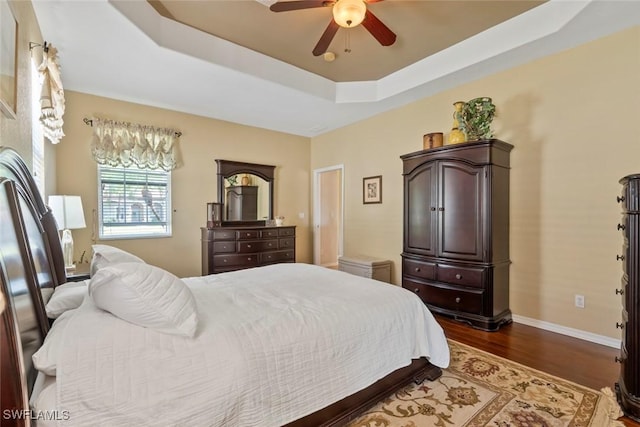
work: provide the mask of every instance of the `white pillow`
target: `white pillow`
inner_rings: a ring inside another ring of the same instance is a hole
[[[63,336],[64,330],[69,319],[72,317],[73,313],[67,312],[59,316],[59,318],[55,320],[46,336],[43,344],[32,356],[32,360],[35,368],[47,375],[54,376],[56,375],[56,371],[58,356],[63,340]]]
[[[88,293],[88,284],[89,280],[84,280],[86,281],[68,282],[56,287],[51,297],[45,307],[48,318],[54,319],[58,317],[66,311],[74,309],[79,307]]]
[[[90,277],[92,277],[99,269],[115,263],[130,262],[134,262],[145,263],[145,261],[138,257],[126,251],[112,246],[97,244],[92,246],[93,254],[90,266]]]
[[[198,320],[195,300],[189,288],[176,276],[160,268],[147,264],[132,262],[115,264],[99,269],[89,284],[89,294],[97,307],[109,312],[122,319],[134,324],[166,333],[194,337]]]

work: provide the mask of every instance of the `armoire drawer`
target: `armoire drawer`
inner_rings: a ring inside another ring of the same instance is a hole
[[[436,264],[431,262],[415,260],[413,259],[403,258],[403,274],[405,274],[428,280],[434,280],[436,277]]]
[[[463,267],[454,265],[438,264],[437,267],[437,273],[436,277],[438,281],[458,285],[471,286],[480,288],[484,288],[486,273],[486,268]]]
[[[425,284],[417,282],[404,278],[403,281],[403,286],[415,293],[427,304],[433,305],[439,308],[473,314],[483,315],[483,306],[484,290],[441,287],[433,284]]]

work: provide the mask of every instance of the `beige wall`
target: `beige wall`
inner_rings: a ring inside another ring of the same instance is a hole
[[[310,139],[171,111],[74,92],[66,91],[65,137],[57,148],[57,187],[60,194],[76,194],[82,196],[88,229],[73,231],[77,260],[85,250],[88,258],[91,252],[93,216],[91,212],[97,209],[97,166],[91,157],[90,149],[91,127],[83,123],[83,118],[99,117],[172,128],[182,132],[179,144],[181,164],[172,174],[173,234],[172,238],[120,240],[110,240],[99,242],[122,248],[139,256],[149,263],[160,266],[181,277],[201,275],[200,227],[206,225],[206,203],[217,200],[215,158],[275,165],[275,215],[286,217],[285,224],[297,226],[297,261],[311,262],[310,229],[308,225],[310,204],[309,197],[310,180],[309,171]],[[299,219],[299,213],[305,214],[303,219]]]
[[[359,123],[312,139],[311,170],[339,163],[345,166],[345,253],[363,253],[393,260],[393,281],[400,284],[402,240],[402,165],[399,155],[422,149],[422,134],[451,130],[453,102],[481,96],[491,96],[498,108],[494,125],[496,136],[512,144],[510,234],[512,266],[510,304],[515,314],[615,338],[620,336],[614,325],[620,318],[621,302],[614,292],[620,285],[621,267],[615,256],[621,251],[622,237],[616,226],[620,219],[620,208],[615,202],[620,190],[618,180],[627,174],[640,172],[640,133],[636,130],[640,105],[640,28],[636,28],[466,84]],[[383,174],[383,203],[379,205],[362,205],[362,177]],[[574,294],[583,294],[586,300],[585,309],[574,308]]]
[[[16,20],[18,28],[16,61],[17,67],[17,105],[16,118],[9,118],[0,112],[0,146],[8,146],[18,151],[30,167],[32,163],[32,119],[31,100],[32,96],[31,77],[31,69],[34,63],[38,65],[42,59],[42,48],[36,48],[30,51],[29,42],[42,43],[42,36],[31,3],[22,1],[10,1],[9,5]],[[46,143],[45,157],[47,165],[47,177],[55,177],[55,170],[54,151],[51,144]],[[53,180],[49,179],[45,184],[48,190],[52,190]]]

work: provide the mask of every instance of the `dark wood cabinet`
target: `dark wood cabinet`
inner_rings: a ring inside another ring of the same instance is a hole
[[[513,146],[497,139],[452,145],[403,155],[404,197],[404,227],[402,277],[402,286],[417,293],[433,312],[451,316],[484,330],[495,330],[512,319],[509,304],[509,154]]]
[[[291,226],[276,227],[257,226],[253,227],[235,227],[201,228],[202,258],[202,274],[205,275],[237,270],[282,262],[295,262],[295,227]]]
[[[258,216],[258,208],[257,204],[258,196],[258,187],[245,185],[246,186],[231,186],[226,188],[227,221],[243,221],[256,220]]]
[[[618,201],[622,206],[622,220],[617,227],[622,233],[623,238],[622,253],[617,255],[617,259],[621,262],[623,271],[620,288],[615,291],[621,295],[622,307],[622,320],[616,325],[621,329],[622,333],[620,357],[616,359],[621,363],[620,377],[616,387],[618,399],[625,414],[636,421],[640,421],[640,174],[625,176],[619,181],[622,185],[622,195],[618,197]]]

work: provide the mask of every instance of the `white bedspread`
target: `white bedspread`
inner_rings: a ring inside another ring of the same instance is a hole
[[[412,358],[426,357],[437,366],[448,367],[449,351],[443,331],[418,297],[399,287],[307,264],[279,264],[250,270],[184,279],[197,300],[200,322],[194,339],[164,334],[130,324],[96,308],[88,297],[67,323],[63,335],[64,343],[57,365],[58,409],[68,411],[70,419],[62,425],[113,426],[279,426],[318,410],[367,386],[398,368],[408,365]]]

